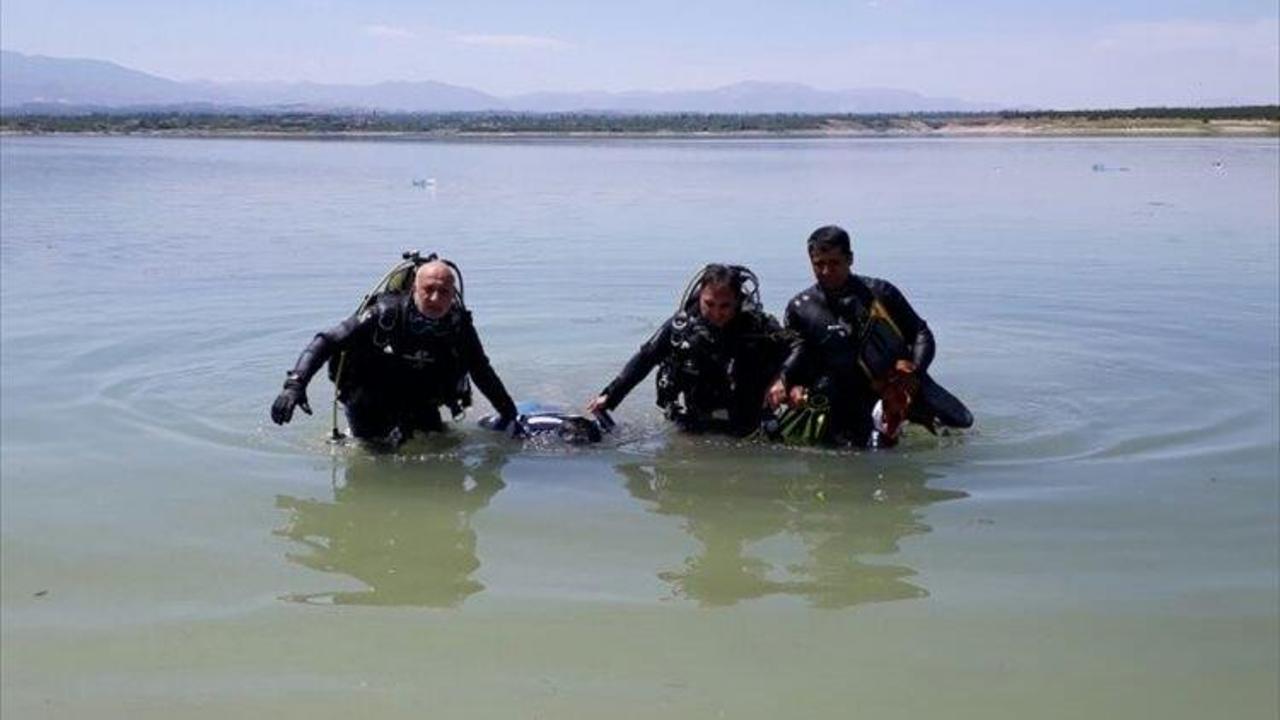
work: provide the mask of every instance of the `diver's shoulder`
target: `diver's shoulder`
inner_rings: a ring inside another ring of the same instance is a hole
[[[901,291],[890,281],[878,277],[859,275],[854,275],[853,278],[860,283],[878,297],[901,295]]]
[[[815,302],[825,302],[823,291],[816,283],[793,296],[787,305],[788,309],[794,308],[798,309]]]
[[[764,332],[768,332],[781,327],[776,317],[761,308],[753,307],[741,311],[735,316],[728,326],[728,330],[732,333],[749,335]]]

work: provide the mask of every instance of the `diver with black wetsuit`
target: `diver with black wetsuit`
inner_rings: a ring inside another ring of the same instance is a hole
[[[851,272],[853,257],[847,232],[836,226],[825,226],[812,233],[807,244],[817,284],[796,295],[786,306],[785,327],[794,333],[789,354],[783,364],[780,378],[769,391],[771,405],[801,405],[820,395],[830,406],[825,441],[861,445],[869,444],[874,428],[872,413],[885,385],[899,376],[909,376],[918,386],[917,396],[911,406],[908,418],[925,426],[970,427],[973,417],[960,401],[937,384],[926,372],[936,354],[933,332],[894,285],[882,279],[856,275]]]
[[[360,439],[389,441],[393,445],[408,439],[414,431],[435,432],[443,430],[439,407],[446,406],[456,417],[471,403],[470,378],[500,414],[504,426],[517,417],[516,407],[484,352],[470,314],[461,301],[455,265],[430,257],[421,261],[414,260],[405,270],[406,283],[411,275],[412,288],[377,294],[362,305],[362,309],[336,326],[317,335],[298,358],[270,412],[277,425],[289,422],[296,406],[310,413],[305,387],[324,363],[330,362],[330,378],[337,385],[337,399],[343,404],[352,435]]]
[[[764,394],[779,367],[788,345],[778,321],[759,308],[758,280],[747,268],[712,264],[702,269],[690,282],[678,310],[640,348],[619,373],[587,407],[587,411],[613,410],[654,368],[658,367],[656,403],[681,429],[692,432],[722,432],[743,437],[757,429],[766,410],[763,406]]]

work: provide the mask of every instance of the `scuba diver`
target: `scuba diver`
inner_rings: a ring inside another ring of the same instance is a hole
[[[695,274],[688,284],[675,313],[646,341],[620,372],[585,408],[591,413],[616,408],[631,390],[658,366],[656,403],[681,429],[691,432],[722,432],[741,437],[758,429],[765,414],[764,397],[770,381],[777,373],[788,346],[778,321],[760,309],[758,278],[746,267],[710,264]]]
[[[935,382],[927,372],[936,352],[933,334],[897,288],[885,280],[852,274],[853,255],[847,231],[833,224],[816,229],[808,239],[808,255],[817,284],[795,296],[786,307],[785,327],[794,333],[791,348],[780,375],[767,392],[771,407],[809,408],[820,414],[818,423],[809,423],[810,442],[846,443],[858,446],[885,447],[896,443],[902,424],[908,419],[936,432],[936,427],[967,428],[973,424],[972,414],[960,401]]]
[[[399,445],[416,431],[438,432],[443,430],[439,407],[446,406],[457,419],[470,404],[472,379],[500,415],[499,429],[505,429],[517,417],[516,407],[484,352],[469,311],[465,307],[462,274],[455,264],[434,254],[422,257],[416,252],[406,252],[403,261],[393,268],[364,300],[354,314],[335,327],[316,335],[287,374],[283,389],[271,408],[271,419],[277,424],[289,423],[296,407],[311,415],[305,388],[321,366],[328,362],[330,378],[336,386],[336,401],[344,406],[351,434],[357,438]],[[334,408],[334,438],[341,438]]]

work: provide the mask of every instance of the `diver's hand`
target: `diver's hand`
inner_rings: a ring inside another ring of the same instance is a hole
[[[804,407],[808,403],[809,392],[807,388],[803,386],[795,386],[790,389],[788,400],[790,406],[798,408]]]
[[[525,417],[522,415],[504,415],[499,417],[488,426],[492,431],[505,433],[514,438],[519,438],[525,435],[524,427]]]
[[[524,415],[518,415],[513,418],[506,419],[505,422],[509,423],[508,434],[513,438],[517,439],[526,437],[526,432],[525,427],[526,419]]]
[[[915,373],[917,369],[917,365],[913,362],[909,360],[902,359],[897,361],[895,365],[895,370],[902,374],[910,374]]]
[[[593,414],[602,411],[607,411],[609,397],[605,394],[601,394],[587,403],[585,407],[587,414]]]
[[[767,390],[765,399],[768,406],[775,409],[786,402],[787,396],[787,390],[785,382],[780,377]]]
[[[295,407],[299,408],[309,415],[312,413],[306,394],[305,386],[299,381],[291,378],[285,382],[284,388],[273,403],[271,410],[271,418],[278,426],[289,422],[292,418]]]

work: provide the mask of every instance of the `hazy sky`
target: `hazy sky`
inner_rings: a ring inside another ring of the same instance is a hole
[[[849,2],[797,0],[759,8],[741,0],[651,0],[610,5],[599,0],[469,0],[465,2],[297,0],[4,0],[0,5],[0,47],[24,53],[102,59],[173,79],[272,80],[367,83],[389,80],[439,80],[503,95],[536,90],[696,89],[745,80],[795,81],[826,89],[892,87],[971,100],[1056,107],[1205,104],[1223,101],[1280,102],[1280,11],[1277,0],[860,0]]]

